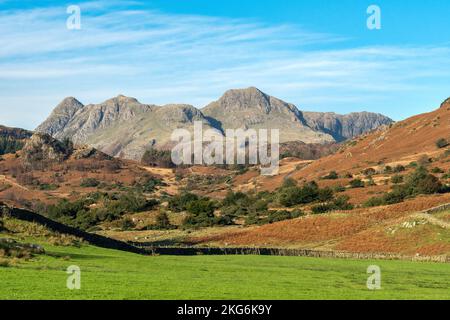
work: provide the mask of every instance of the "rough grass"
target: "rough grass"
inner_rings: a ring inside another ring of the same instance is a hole
[[[399,261],[363,261],[286,257],[252,256],[202,256],[184,257],[162,256],[142,256],[88,246],[76,247],[58,247],[46,245],[47,255],[37,257],[30,261],[7,267],[0,265],[0,299],[450,299],[450,264],[418,263]],[[382,273],[382,290],[372,292],[366,288],[367,274],[367,267],[374,264],[380,266]],[[70,291],[66,287],[66,268],[75,264],[81,268],[81,290]]]

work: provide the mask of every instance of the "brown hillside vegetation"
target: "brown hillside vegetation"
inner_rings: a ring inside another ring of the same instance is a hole
[[[414,171],[417,166],[424,166],[448,184],[448,172],[450,172],[450,153],[444,141],[450,141],[450,102],[445,102],[438,110],[425,114],[419,115],[364,135],[349,142],[334,154],[315,161],[303,162],[293,159],[286,159],[281,162],[280,175],[273,177],[262,177],[252,170],[234,179],[234,187],[239,190],[243,188],[247,190],[272,191],[280,187],[288,177],[301,182],[316,180],[321,187],[343,187],[341,193],[350,197],[350,202],[358,206],[355,210],[334,212],[323,215],[311,215],[294,220],[284,221],[257,227],[253,227],[212,236],[198,237],[191,239],[194,243],[239,246],[293,247],[342,250],[354,252],[375,252],[398,253],[414,255],[437,255],[450,253],[450,233],[445,222],[446,214],[434,216],[418,213],[433,207],[450,202],[450,194],[437,194],[417,197],[392,205],[367,208],[360,206],[370,198],[381,195],[391,190],[395,184],[392,180],[395,175],[407,175]],[[350,187],[351,181],[359,178],[363,183],[363,187]],[[323,178],[335,171],[336,177],[332,179]],[[393,169],[399,166],[403,166],[400,174]]]

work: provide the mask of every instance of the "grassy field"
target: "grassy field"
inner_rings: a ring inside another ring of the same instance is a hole
[[[202,256],[184,257],[162,256],[142,256],[88,246],[79,248],[46,246],[47,254],[11,267],[0,267],[0,299],[450,299],[450,264],[418,263],[399,261],[363,261],[286,257],[250,256]],[[373,264],[380,266],[382,273],[382,290],[371,291],[366,288],[367,274],[367,267]],[[66,268],[72,264],[81,267],[81,290],[70,291],[66,287]]]

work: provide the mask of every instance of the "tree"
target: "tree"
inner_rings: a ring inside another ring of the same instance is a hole
[[[355,179],[351,181],[350,180],[350,184],[351,188],[363,188],[365,186],[363,181],[360,179]]]
[[[172,228],[172,226],[168,216],[166,212],[164,211],[160,211],[156,217],[156,227],[157,227],[161,229],[168,229]]]

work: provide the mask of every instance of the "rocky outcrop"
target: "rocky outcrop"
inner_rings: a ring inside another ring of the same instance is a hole
[[[25,165],[33,167],[46,165],[50,163],[60,162],[68,158],[72,154],[73,150],[70,145],[67,145],[61,142],[46,134],[36,133],[28,140],[22,150],[22,155],[23,161]]]
[[[304,117],[308,125],[315,130],[330,134],[338,142],[344,141],[373,130],[381,126],[393,123],[393,120],[383,115],[375,113],[364,112],[347,114],[348,115],[341,115],[333,113],[303,112]]]
[[[443,108],[450,108],[450,98],[447,99],[442,103],[440,107]]]

